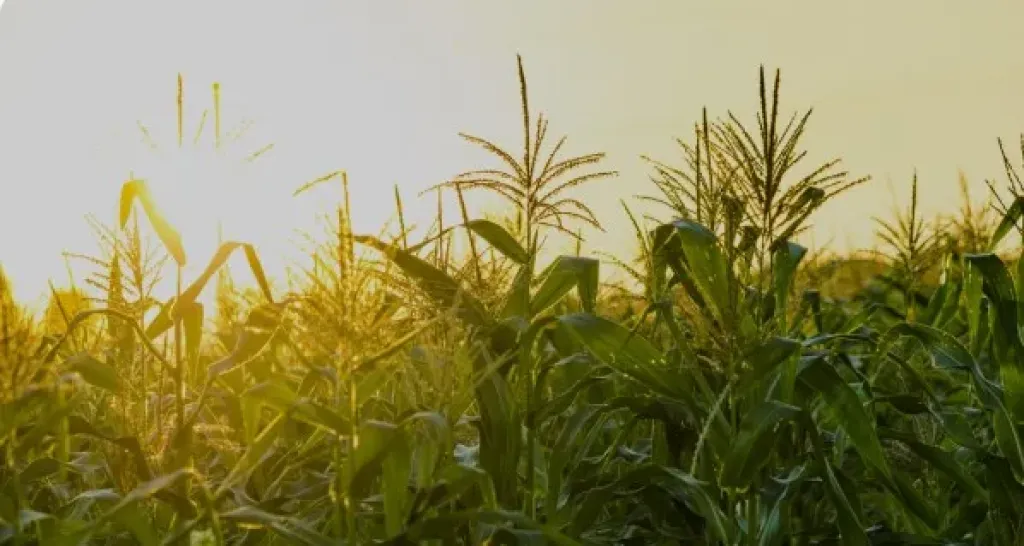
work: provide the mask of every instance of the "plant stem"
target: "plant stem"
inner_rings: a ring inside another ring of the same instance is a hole
[[[182,338],[181,321],[175,318],[174,323],[175,367],[175,393],[176,415],[176,424],[177,430],[181,430],[184,424],[183,375],[184,371],[182,350]],[[176,279],[176,294],[175,307],[179,304],[182,291],[182,266],[178,264]],[[176,314],[174,309],[172,313]]]

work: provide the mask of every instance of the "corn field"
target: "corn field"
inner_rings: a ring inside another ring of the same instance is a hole
[[[87,288],[54,288],[49,310],[38,320],[16,301],[0,270],[0,541],[6,544],[373,545],[599,545],[1024,544],[1024,337],[1024,261],[1018,260],[1024,229],[1024,184],[1000,141],[1005,182],[988,182],[986,201],[973,201],[962,179],[963,207],[952,216],[924,219],[917,208],[917,176],[910,181],[910,201],[876,222],[879,248],[849,255],[812,252],[797,243],[821,205],[868,181],[844,171],[839,160],[806,165],[803,136],[811,113],[782,114],[779,75],[761,71],[753,123],[733,114],[711,119],[706,110],[673,159],[649,159],[653,191],[624,206],[622,218],[598,218],[580,194],[616,178],[601,153],[566,157],[530,104],[522,60],[518,62],[523,139],[513,150],[469,133],[461,137],[493,154],[494,162],[433,187],[428,194],[457,196],[460,222],[445,226],[441,209],[426,234],[414,238],[395,190],[396,226],[375,235],[353,233],[348,213],[357,201],[340,170],[310,184],[340,184],[342,197],[325,237],[312,237],[309,266],[288,279],[286,291],[265,274],[258,248],[241,240],[224,242],[198,278],[184,278],[188,244],[162,214],[143,178],[122,185],[117,225],[93,222],[101,255],[77,257]],[[575,240],[614,221],[635,230],[636,248],[592,257],[579,250],[541,261],[555,240]],[[508,202],[504,218],[473,218],[464,201],[469,193],[486,193]],[[245,255],[245,287],[224,266],[233,254]],[[176,286],[172,298],[158,297],[155,287],[165,278]],[[214,293],[216,310],[204,309],[204,293]],[[612,269],[627,280],[611,283]]]

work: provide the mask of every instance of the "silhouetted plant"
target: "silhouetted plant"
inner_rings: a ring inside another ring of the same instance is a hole
[[[523,127],[523,147],[519,158],[487,139],[465,133],[459,133],[466,140],[480,146],[501,160],[505,169],[475,170],[461,174],[453,180],[435,186],[428,191],[444,188],[481,189],[499,196],[510,203],[523,224],[523,241],[529,246],[535,245],[534,240],[542,228],[550,228],[574,238],[578,236],[566,223],[572,220],[600,229],[601,225],[592,210],[581,200],[568,196],[568,191],[588,183],[616,175],[616,171],[579,172],[582,168],[595,165],[605,157],[605,153],[593,153],[561,159],[558,155],[567,139],[563,135],[547,153],[542,150],[548,130],[548,122],[542,113],[534,121],[530,113],[526,80],[521,57],[517,57]]]
[[[684,165],[676,167],[646,156],[640,156],[654,167],[656,175],[651,177],[660,195],[640,195],[640,199],[660,204],[670,209],[676,217],[696,221],[716,233],[721,233],[725,220],[724,205],[728,197],[732,195],[732,186],[737,169],[729,164],[711,138],[706,108],[702,112],[702,122],[694,127],[695,142],[690,144],[677,137],[677,143],[682,152]]]
[[[714,146],[723,158],[726,172],[736,171],[736,181],[732,186],[736,195],[746,204],[746,219],[761,235],[761,251],[780,241],[788,240],[805,230],[808,217],[829,199],[869,180],[869,176],[851,179],[848,172],[837,170],[842,160],[833,159],[812,167],[800,174],[796,171],[808,154],[800,147],[813,109],[798,115],[794,113],[784,127],[780,127],[780,93],[781,73],[777,69],[770,97],[766,84],[764,67],[761,67],[759,89],[760,107],[757,117],[757,132],[753,133],[731,112],[711,129]]]

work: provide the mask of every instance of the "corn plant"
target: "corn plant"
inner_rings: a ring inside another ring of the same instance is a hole
[[[913,321],[919,304],[928,302],[918,291],[918,287],[941,259],[941,240],[939,235],[942,231],[942,225],[926,225],[918,210],[918,179],[915,172],[911,185],[911,201],[905,211],[897,211],[895,222],[891,223],[876,218],[878,228],[877,235],[888,247],[893,275],[880,277],[901,291],[907,320]]]

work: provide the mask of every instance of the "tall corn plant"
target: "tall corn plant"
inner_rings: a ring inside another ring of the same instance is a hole
[[[941,260],[943,251],[941,238],[942,226],[926,224],[918,208],[918,179],[915,171],[911,184],[911,199],[906,209],[896,211],[895,220],[890,222],[876,218],[877,235],[886,245],[887,255],[892,271],[892,276],[883,276],[886,282],[890,283],[902,293],[906,317],[910,321],[914,320],[921,299],[924,305],[928,301],[920,294],[919,289],[926,281],[925,277],[934,270]]]
[[[133,214],[132,221],[122,230],[93,218],[88,219],[100,249],[99,255],[68,254],[68,256],[84,262],[91,270],[84,282],[98,295],[95,299],[96,304],[129,317],[124,319],[113,316],[104,317],[106,324],[106,340],[113,365],[129,378],[131,383],[140,385],[135,415],[142,418],[142,424],[149,423],[149,389],[153,383],[146,351],[138,351],[133,325],[144,326],[144,318],[151,309],[159,304],[153,295],[156,286],[162,279],[162,274],[169,256],[164,250],[142,235],[137,216]]]
[[[658,191],[658,195],[641,195],[640,199],[666,207],[678,218],[694,221],[719,234],[724,229],[725,217],[725,203],[736,193],[732,183],[736,180],[737,169],[728,163],[728,158],[711,138],[712,125],[708,123],[707,109],[702,110],[702,122],[694,127],[694,143],[690,144],[679,138],[675,139],[682,153],[684,164],[676,166],[641,155],[643,160],[651,164],[655,172],[651,179]]]
[[[800,146],[813,110],[800,114],[794,113],[783,126],[780,117],[780,96],[781,72],[777,70],[770,94],[767,86],[764,67],[761,67],[759,83],[759,109],[756,119],[757,131],[751,131],[731,112],[712,129],[712,136],[721,155],[725,157],[728,172],[735,170],[738,177],[734,189],[735,193],[745,204],[745,218],[761,234],[760,247],[762,253],[783,241],[789,240],[806,228],[806,222],[810,215],[829,199],[867,181],[867,177],[850,179],[848,172],[839,170],[840,160],[834,159],[800,170],[807,154]]]
[[[471,171],[433,189],[453,189],[460,193],[470,190],[486,190],[509,201],[522,228],[513,234],[496,222],[463,218],[470,237],[479,237],[516,265],[517,273],[495,309],[484,305],[479,296],[467,291],[463,282],[408,250],[364,235],[355,239],[385,253],[405,274],[416,281],[441,309],[448,309],[476,334],[470,337],[474,364],[474,378],[480,463],[493,482],[498,502],[506,508],[522,509],[528,516],[535,517],[538,507],[538,398],[545,392],[541,384],[543,356],[536,351],[544,346],[538,337],[550,319],[542,316],[575,288],[579,293],[583,308],[593,311],[597,295],[598,263],[591,259],[574,256],[561,256],[537,276],[534,269],[543,233],[549,230],[575,236],[568,223],[577,221],[595,228],[601,226],[587,204],[568,195],[569,190],[615,174],[610,171],[578,173],[581,168],[597,164],[604,156],[598,153],[562,159],[558,155],[566,139],[561,138],[549,152],[541,153],[548,125],[543,116],[531,120],[526,81],[521,59],[517,57],[524,136],[521,160],[486,139],[464,134],[464,138],[489,150],[503,162],[506,168]],[[520,484],[519,474],[525,473],[525,485]]]
[[[615,171],[596,171],[580,173],[580,169],[595,165],[603,159],[606,154],[594,153],[565,158],[558,155],[566,141],[566,137],[561,137],[549,151],[543,151],[549,121],[541,114],[532,120],[530,112],[527,85],[521,57],[517,56],[523,131],[523,146],[518,158],[489,140],[465,133],[460,134],[464,139],[483,148],[501,160],[505,169],[488,169],[471,171],[439,186],[461,190],[484,190],[508,201],[516,216],[524,225],[520,242],[531,254],[542,229],[553,229],[571,237],[578,236],[567,224],[572,220],[594,228],[601,226],[593,212],[584,202],[569,195],[571,189],[616,175]]]
[[[810,216],[827,201],[869,179],[853,178],[839,168],[838,158],[804,169],[807,152],[801,148],[811,111],[792,115],[784,125],[780,117],[780,72],[776,71],[774,85],[769,93],[763,66],[760,71],[757,131],[750,130],[733,114],[709,124],[707,113],[695,128],[696,143],[691,146],[680,141],[686,163],[680,167],[650,160],[655,169],[658,195],[644,197],[669,207],[694,238],[718,238],[727,265],[717,276],[718,290],[727,295],[728,304],[708,316],[704,296],[687,273],[686,256],[677,250],[670,254],[681,259],[673,263],[668,285],[682,286],[689,302],[683,312],[706,325],[703,329],[723,350],[741,345],[740,337],[758,336],[752,317],[772,317],[784,324],[791,301],[787,294],[771,284],[792,275],[788,265],[800,260],[805,250],[789,242],[807,229]],[[672,230],[665,227],[654,241],[658,245],[679,246],[666,237]]]

